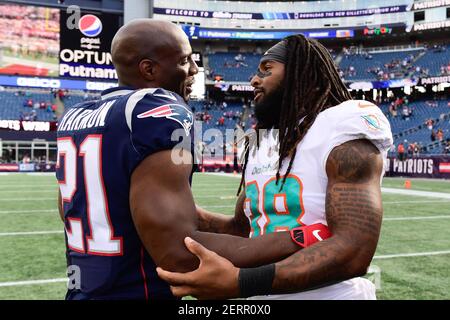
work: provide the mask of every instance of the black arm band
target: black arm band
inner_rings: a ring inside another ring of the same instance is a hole
[[[267,295],[271,293],[272,289],[272,285],[275,274],[275,264],[271,264],[253,268],[241,268],[239,272],[239,281],[240,297],[244,298],[259,295]]]

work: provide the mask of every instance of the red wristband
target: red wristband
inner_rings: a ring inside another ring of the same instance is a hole
[[[325,240],[331,236],[331,234],[327,226],[319,223],[316,224],[305,226],[295,228],[290,230],[291,237],[293,241],[301,247],[305,248],[319,241]]]

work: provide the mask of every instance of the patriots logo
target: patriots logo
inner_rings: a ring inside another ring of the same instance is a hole
[[[193,116],[191,112],[187,108],[182,105],[178,104],[167,104],[155,108],[137,115],[139,119],[151,117],[156,118],[166,118],[177,122],[182,125],[185,131],[187,136],[189,136],[191,128],[193,124]]]

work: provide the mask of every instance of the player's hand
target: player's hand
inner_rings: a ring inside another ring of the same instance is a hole
[[[238,297],[239,293],[238,281],[239,269],[234,266],[230,261],[207,249],[199,243],[188,237],[185,237],[185,244],[189,251],[196,255],[200,261],[199,267],[195,270],[191,272],[183,273],[170,272],[157,267],[158,276],[170,284],[172,293],[176,296],[181,297],[190,295],[199,299],[221,299],[234,298]]]

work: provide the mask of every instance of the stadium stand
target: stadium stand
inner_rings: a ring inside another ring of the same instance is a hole
[[[221,77],[225,80],[228,81],[249,82],[251,78],[258,66],[261,55],[256,53],[223,52],[218,52],[209,55],[209,61],[210,73],[213,78],[217,76]]]
[[[442,45],[443,46],[433,46],[427,50],[423,56],[415,63],[415,65],[425,69],[429,69],[429,74],[434,76],[445,75],[450,75],[450,46],[446,46]]]
[[[433,76],[445,75],[450,74],[450,53],[449,46],[443,45],[434,45],[428,48],[425,44],[423,47],[406,50],[402,50],[381,52],[374,52],[371,48],[367,48],[355,50],[351,48],[344,48],[340,54],[330,51],[337,62],[339,56],[339,67],[341,71],[341,76],[347,81],[359,81],[363,80],[372,81],[378,80],[401,79],[406,77]],[[248,82],[253,75],[258,65],[261,55],[256,53],[224,52],[217,52],[209,54],[209,72],[211,79],[218,77],[225,81]]]
[[[12,88],[7,88],[0,92],[0,120],[20,120],[43,121],[57,121],[56,111],[57,107],[56,102],[56,94],[61,93],[60,99],[62,103],[70,106],[87,99],[95,98],[92,94],[86,95],[86,93],[75,91],[58,91],[42,90],[34,89],[20,90]]]

